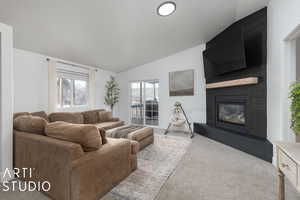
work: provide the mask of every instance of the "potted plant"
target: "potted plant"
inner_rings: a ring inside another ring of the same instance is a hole
[[[113,108],[116,103],[118,103],[119,99],[119,94],[120,90],[118,84],[115,79],[115,77],[111,76],[109,81],[107,81],[105,87],[106,87],[105,104],[109,106],[110,106],[111,112],[113,112]]]
[[[290,111],[291,109],[291,127],[294,132],[296,136],[296,142],[300,142],[300,82],[298,81],[297,81],[290,86],[290,93],[289,97],[291,100]]]

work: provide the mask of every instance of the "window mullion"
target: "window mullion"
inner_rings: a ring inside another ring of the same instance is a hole
[[[71,88],[72,95],[71,100],[71,107],[74,107],[75,91],[75,84],[74,86],[75,82],[74,79],[71,79],[72,84],[70,85],[72,85]]]
[[[62,78],[59,78],[59,88],[60,86],[59,92],[59,96],[60,106],[62,109],[63,105],[62,91],[63,90],[62,85]]]

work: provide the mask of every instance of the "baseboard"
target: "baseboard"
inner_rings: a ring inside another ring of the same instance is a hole
[[[277,164],[277,150],[276,145],[273,145],[273,152],[272,163],[276,168]]]
[[[0,174],[0,183],[3,183],[4,181],[3,177],[3,173],[1,171]]]

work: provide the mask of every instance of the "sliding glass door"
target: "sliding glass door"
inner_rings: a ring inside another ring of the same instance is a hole
[[[131,123],[136,124],[154,126],[158,126],[159,124],[159,101],[158,94],[159,84],[158,80],[151,80],[147,81],[140,81],[132,82],[130,83],[131,95],[130,113],[131,115]]]
[[[144,114],[143,95],[143,91],[142,82],[132,82],[131,85],[131,103],[130,107],[131,119],[131,123],[136,124],[144,124]]]

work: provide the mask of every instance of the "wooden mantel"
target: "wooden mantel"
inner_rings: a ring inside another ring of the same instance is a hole
[[[250,77],[246,78],[232,80],[219,82],[214,83],[206,84],[206,88],[209,89],[218,88],[227,87],[242,86],[247,85],[258,84],[258,77]]]

